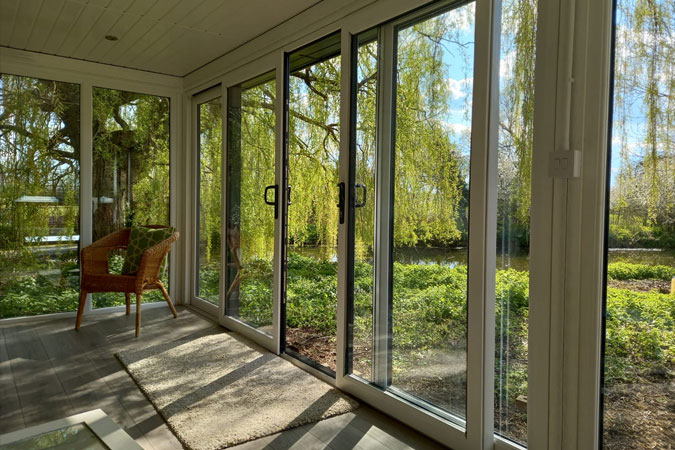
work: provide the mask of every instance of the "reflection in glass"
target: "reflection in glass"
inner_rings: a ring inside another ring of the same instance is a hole
[[[79,276],[80,126],[80,85],[2,74],[0,82],[0,318],[77,310],[79,293]]]
[[[529,278],[529,234],[531,187],[531,161],[533,138],[534,83],[534,67],[537,1],[508,0],[502,3],[502,25],[500,54],[500,97],[498,179],[496,304],[495,309],[496,328],[495,357],[495,431],[503,436],[522,443],[527,442],[527,397]]]
[[[275,74],[272,72],[242,84],[228,89],[227,206],[227,276],[225,285],[226,293],[226,314],[271,335],[273,314],[273,269],[275,213],[276,207],[266,204],[265,189],[275,184],[275,144],[276,116],[275,111],[276,91]],[[269,202],[275,199],[273,188],[268,197]]]
[[[466,257],[452,268],[435,264],[404,264],[397,262],[399,253],[414,248],[439,247],[448,252],[468,245],[468,199],[472,88],[473,84],[474,3],[467,3],[429,18],[399,27],[396,32],[396,71],[395,145],[393,187],[393,249],[392,326],[391,347],[392,355],[391,384],[394,389],[462,417],[466,417],[467,293],[467,262]]]
[[[109,448],[84,424],[76,424],[27,438],[4,445],[0,445],[0,449],[5,450],[31,450],[50,449],[54,450],[58,449],[71,450],[105,450]]]
[[[92,194],[93,210],[93,241],[97,240],[116,230],[133,225],[169,225],[169,98],[94,87],[93,92],[93,178]],[[92,295],[94,308],[125,304],[123,295],[116,293],[99,293]],[[124,257],[123,251],[110,256],[110,271],[119,274]],[[154,290],[143,296],[143,302],[165,301],[160,291]],[[165,264],[162,280],[168,286],[168,264]]]
[[[214,304],[218,304],[220,279],[221,211],[221,202],[222,118],[222,108],[221,99],[217,98],[205,103],[198,105],[199,137],[199,198],[198,263],[197,296]]]

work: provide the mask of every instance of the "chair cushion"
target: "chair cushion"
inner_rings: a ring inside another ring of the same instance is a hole
[[[157,229],[135,226],[131,228],[127,250],[121,273],[127,275],[137,274],[142,257],[144,251],[162,241],[171,237],[174,232],[174,227],[169,227]]]

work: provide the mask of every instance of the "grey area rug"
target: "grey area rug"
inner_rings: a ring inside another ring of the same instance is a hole
[[[221,333],[192,340],[172,342],[140,350],[122,351],[116,355],[180,440],[187,448],[195,450],[213,450],[227,447],[354,410],[359,406],[357,402],[285,360],[259,347],[227,333]]]

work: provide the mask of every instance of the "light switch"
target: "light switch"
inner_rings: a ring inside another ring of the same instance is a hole
[[[553,178],[576,178],[580,176],[581,152],[577,150],[571,151],[558,151],[549,153],[549,176]]]

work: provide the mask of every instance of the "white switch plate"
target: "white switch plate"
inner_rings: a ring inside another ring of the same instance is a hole
[[[558,151],[549,153],[549,177],[556,178],[563,178],[567,179],[572,178],[577,178],[580,176],[581,156],[581,152],[578,150],[573,150],[571,151]]]

